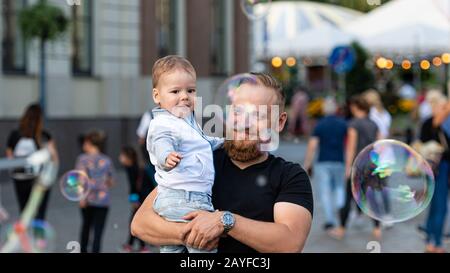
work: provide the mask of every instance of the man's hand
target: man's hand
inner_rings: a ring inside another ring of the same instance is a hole
[[[167,157],[166,160],[165,167],[170,170],[174,168],[178,165],[182,158],[183,157],[179,154],[175,152],[171,152]]]
[[[190,213],[183,217],[184,220],[193,220],[185,226],[183,230],[183,234],[184,240],[185,245],[193,248],[211,250],[217,247],[218,242],[221,235],[223,234],[224,230],[222,222],[221,223],[222,212],[217,211],[213,212],[201,211],[196,211]]]

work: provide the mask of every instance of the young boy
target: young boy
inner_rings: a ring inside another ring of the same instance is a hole
[[[101,249],[101,241],[110,202],[110,198],[109,189],[113,186],[114,168],[111,159],[102,153],[105,139],[104,133],[97,131],[91,131],[84,137],[83,146],[83,153],[78,157],[76,165],[76,170],[85,172],[89,178],[90,191],[86,199],[80,201],[80,205],[82,216],[81,245],[81,252],[86,254],[91,230],[94,229],[93,253],[99,253]]]
[[[197,210],[214,211],[211,201],[211,192],[214,179],[213,151],[223,145],[223,139],[206,136],[194,119],[194,108],[196,92],[196,74],[195,70],[188,60],[178,56],[167,56],[154,63],[152,76],[153,82],[153,100],[159,106],[152,111],[154,118],[150,124],[147,139],[147,148],[152,163],[156,168],[155,180],[158,184],[158,195],[153,206],[155,211],[161,216],[170,221],[179,222],[188,222],[182,218],[190,212]],[[165,253],[185,252],[186,246],[179,246],[160,246],[160,252]],[[186,248],[191,253],[204,251],[196,249]]]

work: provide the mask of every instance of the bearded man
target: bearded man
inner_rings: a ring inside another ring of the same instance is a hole
[[[208,250],[218,248],[219,253],[287,252],[293,253],[302,251],[306,242],[311,227],[313,211],[313,197],[309,177],[300,165],[286,161],[261,149],[267,141],[260,132],[267,132],[270,128],[277,133],[282,132],[288,116],[284,110],[285,96],[279,83],[271,75],[259,73],[251,73],[255,80],[242,83],[231,107],[231,114],[238,122],[241,111],[235,110],[243,107],[254,106],[272,111],[276,107],[280,113],[273,119],[271,113],[257,113],[257,119],[253,122],[246,122],[246,126],[227,126],[227,136],[232,135],[231,139],[225,140],[224,147],[214,152],[215,179],[212,191],[212,201],[216,212],[196,211],[184,216],[188,223],[179,223],[166,221],[152,210],[152,206],[157,194],[157,188],[150,194],[135,215],[131,225],[132,234],[153,245],[184,245],[195,248]]]

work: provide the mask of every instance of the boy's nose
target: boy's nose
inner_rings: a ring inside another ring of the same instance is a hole
[[[182,91],[180,94],[181,99],[184,99],[185,100],[189,98],[189,97],[186,91]]]

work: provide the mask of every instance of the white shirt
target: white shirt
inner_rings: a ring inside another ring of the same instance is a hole
[[[370,120],[371,120],[376,123],[381,136],[383,139],[388,137],[389,135],[389,131],[392,121],[391,115],[385,110],[381,112],[378,111],[375,107],[371,107],[369,115]]]
[[[146,111],[141,118],[139,125],[136,132],[138,137],[140,138],[144,138],[145,139],[147,135],[150,123],[152,119],[151,115],[149,111]]]

